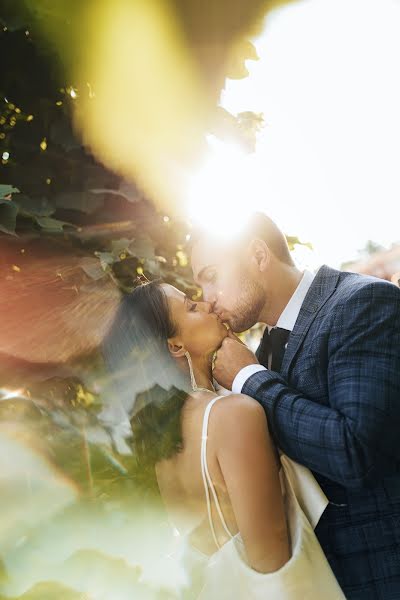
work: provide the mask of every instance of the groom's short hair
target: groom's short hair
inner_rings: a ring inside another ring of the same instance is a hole
[[[277,259],[281,262],[290,266],[296,266],[290,252],[286,237],[272,219],[262,212],[256,212],[251,215],[243,229],[238,234],[234,239],[227,241],[227,244],[237,247],[246,246],[252,239],[259,239],[264,241]],[[198,241],[207,239],[213,236],[205,230],[198,229],[193,232],[191,238],[191,246],[195,245]]]

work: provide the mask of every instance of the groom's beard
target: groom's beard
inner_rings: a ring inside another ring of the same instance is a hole
[[[251,279],[245,274],[241,279],[239,288],[241,291],[240,295],[234,308],[230,311],[232,315],[228,322],[231,328],[235,332],[243,332],[255,325],[259,321],[259,317],[265,304],[265,293],[263,288],[258,282]]]

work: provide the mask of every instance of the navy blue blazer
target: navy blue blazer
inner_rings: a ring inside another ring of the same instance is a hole
[[[290,457],[311,469],[330,502],[317,527],[316,533],[346,597],[353,600],[400,599],[400,289],[390,283],[371,277],[339,271],[323,266],[318,272],[307,294],[288,342],[280,373],[267,370],[253,374],[244,384],[242,392],[258,400],[266,411],[270,430],[278,446]]]

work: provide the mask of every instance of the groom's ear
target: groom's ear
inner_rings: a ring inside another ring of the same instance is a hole
[[[186,349],[182,341],[177,338],[169,338],[168,341],[168,349],[170,353],[173,358],[179,358],[185,355]]]
[[[268,246],[263,240],[255,239],[250,242],[249,248],[250,258],[253,264],[258,271],[265,271],[268,267],[270,262],[270,258],[271,254]]]

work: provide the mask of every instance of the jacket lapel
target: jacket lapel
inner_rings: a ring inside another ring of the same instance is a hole
[[[287,378],[291,365],[313,321],[322,307],[335,291],[340,275],[340,271],[334,270],[324,264],[319,270],[314,279],[309,289],[302,305],[293,330],[290,335],[287,347],[284,356],[281,369],[281,375],[285,378]]]

